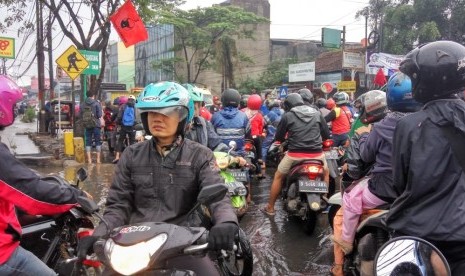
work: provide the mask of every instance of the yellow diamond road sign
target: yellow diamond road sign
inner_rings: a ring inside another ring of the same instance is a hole
[[[73,44],[56,60],[56,62],[70,78],[74,80],[88,67],[89,63],[85,58]]]

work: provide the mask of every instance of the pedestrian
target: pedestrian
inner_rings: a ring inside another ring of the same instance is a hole
[[[93,142],[95,143],[96,151],[97,152],[96,163],[101,163],[101,126],[102,108],[99,102],[95,98],[95,94],[88,92],[87,98],[80,108],[81,112],[81,117],[85,131],[85,147],[87,159],[89,164],[93,163],[92,162],[92,158],[91,151]]]
[[[116,149],[116,154],[115,159],[111,162],[117,163],[119,159],[121,154],[126,146],[130,146],[136,142],[135,137],[135,130],[134,128],[136,124],[136,118],[135,99],[134,95],[130,95],[127,99],[127,102],[122,104],[119,109],[116,121],[120,128],[119,131],[119,135],[117,144]],[[121,98],[120,101],[121,104]]]
[[[175,82],[162,82],[147,85],[138,97],[137,106],[141,113],[141,120],[146,132],[152,134],[153,138],[129,147],[123,152],[115,170],[115,174],[109,192],[103,217],[107,223],[100,223],[91,236],[81,239],[78,256],[83,258],[98,239],[117,227],[146,221],[166,222],[183,226],[187,225],[187,215],[196,203],[198,194],[202,188],[223,182],[215,163],[212,151],[196,142],[184,138],[185,131],[194,115],[194,107],[185,88]],[[231,250],[238,231],[238,221],[231,204],[231,198],[227,194],[222,200],[208,205],[213,225],[209,230],[208,245],[210,250]],[[195,275],[220,275],[209,255],[199,256],[183,255],[169,261],[167,269],[185,270],[194,271]]]

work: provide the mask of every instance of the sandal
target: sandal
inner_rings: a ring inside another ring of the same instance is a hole
[[[343,270],[343,265],[339,264],[333,264],[331,268],[330,269],[329,275],[336,276],[342,276],[344,275]]]
[[[272,217],[276,215],[276,211],[271,212],[267,210],[267,209],[266,205],[264,208],[263,206],[260,210],[265,214]]]

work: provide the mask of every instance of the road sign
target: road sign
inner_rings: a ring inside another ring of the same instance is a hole
[[[82,73],[82,74],[91,75],[96,75],[100,74],[100,70],[99,61],[100,55],[99,57],[100,52],[96,51],[80,50],[80,52],[86,59],[89,63],[89,65]]]
[[[0,37],[0,58],[5,58],[14,59],[15,57],[15,40],[14,38],[4,37]]]
[[[122,91],[126,91],[126,84],[122,83],[101,83],[100,89],[103,90],[107,90]]]
[[[338,81],[337,87],[338,91],[355,92],[356,90],[356,82],[354,81],[340,81],[339,83]]]
[[[327,94],[332,92],[333,88],[332,84],[328,82],[323,82],[325,83],[322,83],[320,88],[322,91],[322,92]]]
[[[83,55],[79,51],[73,44],[68,49],[64,51],[60,57],[55,61],[73,81],[88,67],[89,63]]]
[[[282,99],[287,97],[288,91],[288,87],[286,86],[281,86],[279,89],[279,98]]]

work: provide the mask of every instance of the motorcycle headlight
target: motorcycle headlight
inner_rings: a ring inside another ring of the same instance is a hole
[[[234,190],[234,195],[243,196],[247,195],[247,191],[245,187],[239,187]]]
[[[121,246],[115,243],[112,239],[108,239],[105,245],[105,253],[109,261],[112,268],[117,272],[124,275],[131,275],[145,269],[149,265],[151,257],[164,245],[168,237],[167,233],[162,233],[147,241],[138,243],[130,246]]]

